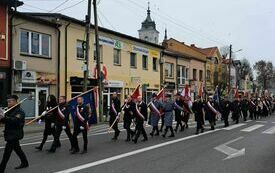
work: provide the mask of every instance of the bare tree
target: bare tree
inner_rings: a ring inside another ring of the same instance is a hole
[[[259,60],[261,61],[256,62],[254,66],[252,67],[256,70],[258,83],[262,85],[264,90],[268,88],[268,81],[272,80],[273,79],[275,75],[274,74],[273,66],[272,62],[269,61],[267,62],[263,60]]]

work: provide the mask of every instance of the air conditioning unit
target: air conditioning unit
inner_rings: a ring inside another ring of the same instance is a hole
[[[36,72],[34,71],[22,71],[22,83],[36,83]]]
[[[26,61],[14,60],[13,63],[13,69],[16,70],[20,70],[20,71],[28,69],[27,68],[27,62]]]

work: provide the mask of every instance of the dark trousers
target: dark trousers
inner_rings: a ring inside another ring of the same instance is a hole
[[[184,128],[182,124],[182,121],[179,119],[177,119],[177,123],[175,129],[176,133],[177,132],[179,125],[181,129],[181,132]]]
[[[131,129],[131,125],[132,121],[131,120],[127,120],[125,121],[124,122],[124,128],[126,129],[127,135],[127,140],[130,140],[132,138],[130,137],[134,135],[134,131],[132,130]]]
[[[142,134],[144,139],[147,140],[148,138],[145,130],[143,124],[143,122],[137,122],[136,127],[136,133],[135,140],[139,140],[138,139],[140,135],[141,134]]]
[[[60,136],[63,130],[63,126],[61,124],[57,124],[59,125],[56,125],[56,131],[54,136],[54,140],[52,145],[51,148],[52,151],[55,151],[57,147],[59,147],[61,145],[60,142]],[[71,146],[72,149],[73,147],[72,134],[70,129],[69,124],[65,125],[66,128],[64,130],[66,134],[69,139]]]
[[[249,110],[249,116],[252,121],[254,117],[254,111],[253,110]]]
[[[245,122],[247,120],[247,116],[248,114],[247,110],[242,110],[243,118]]]
[[[19,140],[14,140],[16,141],[7,141],[4,152],[1,164],[0,165],[0,173],[3,173],[6,167],[8,161],[10,157],[13,150],[14,150],[20,159],[21,160],[21,164],[28,165],[28,161],[25,154],[24,153],[21,148],[19,142]]]
[[[54,139],[55,137],[55,132],[54,128],[50,127],[46,127],[48,128],[45,128],[43,134],[43,138],[39,147],[42,149],[45,143],[46,142],[49,135],[53,135]]]
[[[113,125],[112,129],[115,131],[114,138],[117,138],[119,136],[120,130],[118,128],[118,121],[115,116],[111,116],[110,118],[109,125],[111,126],[113,123],[115,124],[114,125]],[[114,122],[114,121],[117,121],[115,123]]]
[[[158,126],[153,126],[153,128],[151,134],[152,135],[154,135],[155,130],[157,135],[159,134],[159,131]]]
[[[174,136],[174,132],[172,126],[166,126],[165,130],[163,135],[165,136],[167,133],[169,129],[171,133],[171,136]]]
[[[229,117],[229,113],[227,112],[223,114],[224,124],[225,127],[229,126],[228,117]]]
[[[75,125],[74,130],[72,137],[73,148],[76,150],[79,150],[78,140],[77,137],[80,132],[82,132],[84,145],[83,150],[87,150],[88,139],[87,138],[87,129],[85,129],[81,130],[80,127],[81,126],[76,126]]]

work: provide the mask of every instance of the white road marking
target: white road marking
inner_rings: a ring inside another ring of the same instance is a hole
[[[248,120],[245,122],[251,122],[253,120]]]
[[[245,148],[244,148],[240,150],[235,149],[228,146],[227,145],[237,141],[244,138],[245,137],[240,137],[235,139],[220,145],[214,148],[215,149],[218,151],[219,151],[227,155],[228,156],[224,159],[222,160],[225,160],[235,158],[241,156],[245,154]]]
[[[267,121],[255,121],[258,123],[267,123]]]
[[[225,128],[222,129],[226,130],[230,130],[240,127],[247,124],[243,123],[239,123],[241,124],[235,124]]]
[[[274,134],[275,132],[275,126],[272,127],[268,129],[263,132],[265,134]]]
[[[250,132],[255,130],[264,126],[265,125],[260,124],[256,124],[254,125],[253,125],[244,129],[243,129],[240,131],[246,132]]]
[[[198,137],[204,135],[216,132],[217,131],[222,130],[220,129],[215,129],[217,130],[210,131],[196,135],[194,135],[178,139],[166,142],[148,147],[136,150],[126,153],[111,157],[93,162],[85,164],[79,166],[64,170],[56,172],[57,173],[69,173],[78,171],[96,166],[106,163],[110,162],[127,157],[141,153],[159,148],[169,145],[177,143],[190,139]]]

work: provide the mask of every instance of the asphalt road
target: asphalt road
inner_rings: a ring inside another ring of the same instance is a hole
[[[54,154],[44,151],[50,147],[51,141],[47,142],[42,152],[37,151],[33,148],[40,143],[42,134],[38,133],[26,135],[24,140],[20,141],[30,163],[30,167],[26,169],[15,171],[14,167],[21,163],[14,152],[7,166],[7,173],[19,172],[26,173],[70,172],[93,173],[156,173],[165,173],[169,172],[178,173],[200,173],[204,172],[215,173],[271,173],[275,172],[275,115],[256,121],[240,122],[240,125],[232,125],[228,128],[222,128],[223,123],[218,121],[216,131],[210,131],[208,126],[205,133],[198,135],[194,135],[195,131],[195,124],[190,124],[190,128],[182,132],[178,132],[175,138],[149,137],[149,141],[145,142],[139,141],[137,144],[125,142],[125,131],[121,133],[118,141],[111,141],[112,134],[107,134],[107,125],[102,125],[92,128],[89,133],[88,153],[83,155],[80,154],[72,155],[68,151],[70,147],[69,142],[64,133],[61,138],[62,147]],[[1,138],[0,145],[0,155],[3,155],[4,142]],[[246,151],[238,156],[235,152],[242,149]],[[226,152],[230,152],[233,158],[224,160],[229,156]],[[78,140],[81,142],[80,146],[82,146],[82,140]],[[148,127],[148,131],[152,128]],[[218,148],[222,148],[220,152]]]

